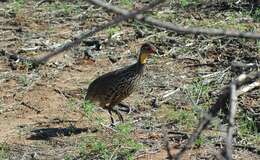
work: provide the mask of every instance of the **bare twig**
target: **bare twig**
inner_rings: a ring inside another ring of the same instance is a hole
[[[19,31],[23,29],[20,27],[12,27],[0,26],[0,30],[12,30]]]
[[[158,101],[160,102],[157,102],[157,106],[161,106],[163,104],[167,102],[172,98],[169,97],[176,93],[180,91],[182,89],[180,88],[176,88],[178,89],[173,89],[163,93],[164,94],[160,95]]]
[[[168,158],[167,156],[168,159],[172,159],[173,157],[170,150],[170,146],[168,134],[167,127],[166,125],[168,124],[163,124],[163,130],[164,134],[163,138],[164,136],[163,140],[166,148],[167,154]]]
[[[249,151],[253,153],[255,153],[259,155],[260,154],[260,150],[259,146],[253,146],[241,145],[236,143],[234,144],[233,145],[234,150],[235,148],[239,149],[243,149]],[[223,145],[222,143],[216,143],[213,145],[220,147],[224,146]],[[221,160],[222,160],[225,158],[223,157]]]
[[[36,7],[38,7],[42,5],[43,4],[48,2],[49,3],[54,1],[52,0],[42,0],[36,4]]]
[[[249,38],[256,39],[260,39],[260,33],[248,32],[242,32],[234,30],[215,29],[195,27],[186,27],[176,24],[168,22],[163,22],[154,18],[145,16],[136,16],[135,19],[157,27],[166,29],[171,30],[178,33],[194,34],[198,34],[215,35],[222,35],[232,37]],[[127,10],[118,8],[107,3],[103,3],[102,1],[98,0],[88,0],[94,4],[102,7],[119,14],[126,15],[130,13]]]
[[[257,81],[256,81],[246,86],[241,87],[238,91],[237,89],[237,94],[240,95],[241,95],[255,88],[256,88],[260,87],[260,80],[259,80]]]
[[[233,149],[232,144],[233,134],[235,123],[235,117],[237,105],[237,83],[241,82],[242,81],[246,78],[246,76],[245,74],[241,74],[237,79],[232,81],[230,87],[230,102],[229,119],[229,124],[227,130],[226,142],[225,149],[225,159],[228,160],[232,160],[232,153]]]
[[[178,33],[195,34],[199,34],[212,35],[216,36],[216,35],[220,36],[222,35],[232,37],[248,38],[255,39],[260,39],[260,33],[248,32],[241,32],[234,30],[215,29],[210,28],[204,29],[205,28],[194,27],[190,28],[168,22],[162,22],[156,19],[148,17],[147,19],[150,21],[146,21],[146,23],[167,29],[174,31]]]
[[[162,99],[164,99],[174,94],[179,91],[180,91],[180,88],[176,88],[178,89],[175,89],[171,90],[166,92],[168,93],[165,93],[162,97]]]
[[[8,60],[18,61],[22,61],[25,62],[30,60],[26,57],[11,53],[9,53],[6,51],[2,49],[0,49],[0,56],[6,57]]]
[[[185,152],[185,151],[189,149],[194,142],[200,135],[203,130],[209,125],[212,119],[218,115],[219,111],[229,103],[230,97],[230,92],[229,88],[231,87],[225,87],[222,91],[215,104],[211,107],[206,115],[202,117],[202,118],[198,126],[191,136],[188,141],[180,151],[175,155],[175,159],[178,160]],[[238,89],[237,96],[241,95],[255,88],[260,86],[260,72],[254,73],[256,72],[254,72],[249,74],[241,77],[243,77],[244,78],[239,77],[237,80],[237,87]],[[241,86],[246,84],[246,83],[251,83],[246,87]]]
[[[170,145],[168,139],[166,143],[165,141],[166,145],[165,143],[166,146],[167,156],[168,159],[173,159],[173,157],[170,150]]]
[[[30,105],[29,103],[21,102],[21,106],[22,105],[29,108],[30,109],[34,111],[38,114],[42,111]]]
[[[228,160],[232,160],[232,152],[233,148],[232,146],[233,132],[235,123],[234,120],[235,114],[236,112],[237,102],[236,81],[234,81],[231,83],[230,90],[230,106],[229,119],[229,123],[227,131],[226,141],[225,150],[225,159]]]
[[[231,63],[231,68],[237,68],[239,70],[243,70],[251,68],[256,68],[260,67],[260,64],[256,63],[247,63],[249,64],[235,61]]]

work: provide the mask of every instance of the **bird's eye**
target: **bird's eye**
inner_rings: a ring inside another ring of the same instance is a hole
[[[148,46],[144,46],[143,49],[148,50],[149,50],[150,47]]]

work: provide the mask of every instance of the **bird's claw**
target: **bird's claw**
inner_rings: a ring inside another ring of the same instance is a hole
[[[117,122],[111,123],[110,126],[111,127],[113,128],[117,126],[120,122],[119,121]]]

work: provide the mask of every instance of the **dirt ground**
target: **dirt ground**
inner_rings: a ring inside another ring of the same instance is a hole
[[[200,35],[184,35],[154,28],[131,20],[113,28],[98,33],[94,36],[87,39],[79,46],[75,47],[52,59],[48,63],[32,69],[29,63],[21,63],[13,59],[5,53],[30,57],[43,55],[80,32],[110,20],[114,15],[99,8],[88,4],[84,1],[57,1],[36,6],[37,1],[0,1],[0,126],[0,159],[103,159],[96,155],[103,153],[90,154],[89,158],[82,156],[79,146],[83,138],[89,135],[100,136],[108,136],[116,131],[105,126],[111,122],[107,112],[95,107],[95,115],[101,116],[105,120],[100,127],[84,115],[82,107],[84,91],[92,80],[106,72],[134,63],[136,59],[136,52],[141,43],[148,40],[154,43],[159,48],[159,53],[149,60],[140,88],[123,102],[135,109],[132,113],[124,114],[127,123],[131,123],[133,130],[129,136],[137,142],[146,146],[133,153],[134,159],[147,160],[165,159],[167,155],[165,148],[165,139],[170,142],[171,152],[176,153],[195,128],[200,117],[213,102],[221,89],[229,83],[232,78],[237,76],[241,72],[231,67],[233,62],[253,63],[259,65],[260,55],[260,42],[255,40],[231,38],[220,36],[213,37]],[[253,16],[242,14],[249,9],[242,6],[228,7],[219,2],[212,6],[203,1],[198,5],[194,5],[179,7],[172,4],[162,9],[156,9],[151,14],[164,20],[173,21],[189,26],[195,25],[200,26],[233,28],[245,31],[260,31],[260,24]],[[224,142],[226,123],[219,118],[203,135],[203,139],[184,155],[184,159],[217,159]],[[234,141],[236,145],[234,153],[234,159],[260,159],[260,132],[251,132],[247,134],[255,136],[244,138],[239,126]],[[260,111],[260,92],[256,90],[239,98],[240,106],[237,121],[242,122],[239,118],[245,116],[241,113],[248,113],[248,108],[256,113]],[[129,1],[112,1],[112,3],[126,7]],[[143,6],[146,1],[135,1],[135,6]],[[172,95],[163,100],[162,96],[174,91]],[[254,123],[260,125],[260,119],[253,117]],[[259,68],[247,68],[246,72],[259,69]],[[111,154],[111,159],[120,159]],[[153,105],[155,99],[159,106]],[[190,119],[189,114],[195,116]],[[183,118],[181,114],[188,116]]]

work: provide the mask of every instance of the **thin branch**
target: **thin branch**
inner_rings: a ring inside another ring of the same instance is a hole
[[[245,76],[245,74],[241,74],[237,79],[232,81],[230,87],[230,102],[229,119],[229,124],[227,130],[226,142],[225,149],[225,159],[228,160],[232,160],[232,153],[233,149],[232,144],[233,135],[235,123],[235,117],[237,105],[237,83],[240,81],[244,80]]]
[[[179,160],[181,157],[191,146],[200,135],[203,130],[206,129],[206,128],[210,122],[214,117],[212,112],[207,112],[209,113],[205,115],[200,122],[199,125],[188,140],[188,141],[185,145],[174,157],[175,160]],[[217,107],[215,108],[213,109],[215,110],[219,110],[221,109]],[[222,95],[221,98],[223,98]]]
[[[173,157],[170,150],[170,146],[168,134],[167,127],[166,125],[168,124],[163,124],[163,130],[164,134],[163,139],[164,143],[167,153],[167,157],[168,159],[172,159]]]
[[[171,30],[178,33],[195,34],[199,34],[214,35],[234,37],[247,38],[256,39],[260,39],[260,33],[252,32],[242,32],[234,30],[215,29],[209,28],[191,27],[187,27],[172,23],[168,22],[163,22],[157,19],[150,17],[149,17],[142,15],[143,16],[139,15],[141,16],[136,16],[135,19],[157,27],[166,29]],[[126,15],[129,14],[129,11],[113,6],[107,3],[103,3],[102,1],[98,0],[88,0],[92,3],[99,6],[104,8],[108,10],[122,15]]]
[[[43,3],[47,3],[48,2],[49,3],[54,1],[52,0],[42,0],[36,4],[36,8],[40,7]]]
[[[233,142],[233,148],[242,149],[246,150],[252,153],[258,154],[259,156],[260,152],[260,151],[258,146],[255,146],[243,145],[236,143],[234,144]],[[223,143],[215,143],[214,145],[218,147],[222,147],[223,145]],[[224,158],[224,157],[220,159],[222,160],[226,158]],[[222,154],[218,154],[221,155],[222,157]]]
[[[244,87],[241,87],[238,91],[237,89],[237,85],[238,81],[234,80],[235,81],[232,81],[230,88],[230,104],[229,119],[229,123],[227,131],[226,143],[225,150],[225,159],[230,160],[232,160],[232,155],[233,147],[232,142],[234,130],[235,122],[235,117],[237,105],[237,96],[243,94],[241,93],[245,93],[250,90],[260,86],[260,80],[254,82]],[[238,77],[239,82],[240,81],[243,81],[246,77],[247,76],[243,74]]]
[[[12,53],[7,52],[6,50],[0,49],[0,58],[1,56],[6,58],[11,61],[12,61],[21,62],[19,61],[24,62],[32,62],[32,60],[26,57]]]
[[[178,160],[179,160],[182,155],[187,151],[198,137],[199,137],[203,130],[207,128],[213,118],[217,116],[220,110],[228,104],[230,99],[230,92],[229,88],[231,88],[228,86],[223,89],[215,104],[210,108],[207,114],[203,116],[198,126],[195,130],[191,136],[188,140],[188,141],[180,151],[175,155],[175,159]],[[260,86],[260,72],[254,72],[247,75],[239,76],[237,79],[237,88],[239,88],[237,94],[237,96],[239,96],[255,88]],[[241,86],[246,84],[245,83],[251,83],[246,87]]]
[[[225,159],[230,160],[232,160],[232,153],[233,149],[232,144],[233,135],[235,123],[235,117],[237,105],[237,95],[238,97],[237,90],[237,84],[242,81],[245,80],[246,76],[245,74],[241,74],[236,80],[233,80],[230,86],[230,104],[229,119],[229,123],[227,131],[226,143],[225,148]]]
[[[126,14],[119,16],[115,18],[111,21],[105,24],[100,25],[86,32],[81,33],[77,36],[70,40],[66,42],[61,46],[57,48],[52,52],[39,58],[31,59],[31,61],[35,64],[39,64],[47,62],[49,59],[57,55],[62,52],[80,44],[81,41],[86,38],[93,35],[98,32],[103,30],[107,28],[117,24],[128,19],[136,17],[136,18],[141,19],[145,19],[145,17],[141,16],[140,13],[141,13],[155,7],[156,6],[165,1],[166,0],[157,0],[153,2],[152,2],[148,5],[140,9],[131,11]],[[89,0],[89,2],[93,2],[95,0]],[[101,3],[105,3],[100,1],[99,1]]]
[[[167,155],[167,159],[171,159],[169,160],[173,159],[173,157],[170,150],[170,144],[168,140],[167,141],[166,143],[165,141],[166,145],[165,143],[166,147]]]
[[[246,86],[242,87],[238,90],[237,89],[237,94],[240,95],[241,95],[255,88],[259,88],[260,86],[260,80],[259,80],[257,81],[256,81]]]
[[[201,34],[219,36],[227,36],[232,37],[247,38],[256,39],[260,39],[260,33],[252,32],[242,32],[234,30],[215,29],[209,28],[192,27],[186,27],[168,22],[163,22],[153,18],[148,17],[147,19],[150,21],[145,21],[149,24],[153,25],[174,31],[178,33],[195,34]]]

